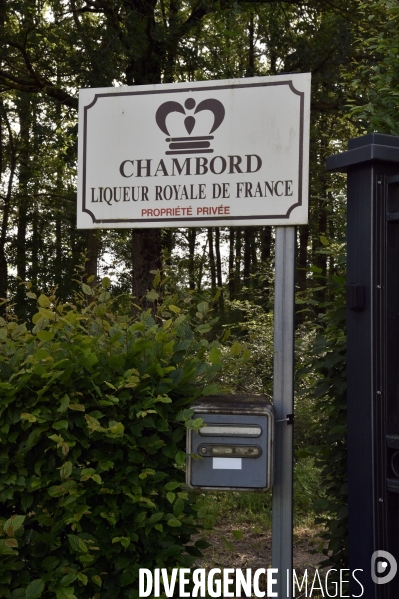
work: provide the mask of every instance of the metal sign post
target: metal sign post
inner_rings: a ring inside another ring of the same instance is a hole
[[[292,598],[293,542],[293,426],[289,424],[292,417],[294,404],[293,397],[294,385],[293,381],[294,371],[294,291],[295,255],[295,227],[276,227],[274,320],[274,378],[273,401],[276,419],[275,440],[275,470],[272,507],[272,564],[278,571],[276,590],[279,598]]]

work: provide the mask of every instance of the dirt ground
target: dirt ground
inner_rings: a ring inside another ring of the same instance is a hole
[[[204,557],[196,559],[195,567],[208,569],[213,568],[239,568],[243,570],[247,568],[255,569],[271,567],[271,531],[260,532],[259,526],[241,524],[237,525],[226,522],[225,524],[217,526],[211,531],[205,531],[197,538],[202,538],[210,542],[211,546],[203,551]],[[320,542],[317,529],[311,529],[303,527],[295,529],[294,540],[294,568],[298,578],[303,575],[306,568],[308,572],[308,576],[311,580],[316,569],[320,570],[319,563],[326,557],[316,551]],[[240,530],[243,534],[241,539],[235,538],[233,531]],[[299,592],[295,595],[299,599],[305,595]],[[261,582],[260,588],[264,587]]]

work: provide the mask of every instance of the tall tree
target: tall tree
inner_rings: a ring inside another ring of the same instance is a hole
[[[152,280],[151,271],[160,268],[162,247],[169,256],[174,244],[158,231],[132,231],[129,251],[125,248],[128,236],[122,231],[103,233],[100,246],[95,232],[76,232],[74,224],[74,191],[76,183],[76,122],[77,94],[80,87],[112,86],[275,74],[286,72],[311,71],[313,76],[312,99],[312,172],[319,174],[325,154],[331,150],[326,142],[322,152],[317,149],[325,130],[345,136],[344,126],[337,128],[351,95],[356,96],[341,65],[347,65],[349,72],[358,48],[353,39],[358,33],[358,0],[311,0],[305,3],[299,0],[249,2],[242,0],[128,0],[121,2],[114,0],[49,0],[44,4],[27,0],[4,0],[1,4],[1,40],[0,87],[6,112],[16,97],[29,96],[34,112],[29,143],[33,168],[25,234],[21,209],[19,228],[14,214],[5,208],[17,203],[16,184],[7,203],[2,200],[3,220],[13,243],[4,245],[7,264],[20,264],[20,271],[42,285],[52,286],[71,276],[85,245],[87,255],[86,274],[96,274],[105,252],[111,252],[124,263],[123,286],[133,272],[135,297],[144,298]],[[230,236],[229,295],[236,298],[245,277],[246,284],[259,259],[265,262],[270,254],[270,233],[267,228],[261,238],[236,230]],[[329,235],[328,184],[312,195],[310,228],[300,230],[300,267],[305,268],[321,261],[320,226]],[[189,285],[206,286],[203,254],[198,261],[191,252],[191,261],[187,262]],[[24,174],[17,159],[14,181],[21,187]],[[2,173],[4,190],[9,172],[7,167]],[[302,288],[306,288],[306,277],[299,278]],[[15,227],[20,231],[17,243],[14,237]],[[327,260],[323,272],[329,270],[331,261]],[[66,284],[61,291],[67,296],[69,288]],[[7,133],[2,121],[3,140]]]
[[[7,298],[8,286],[8,263],[6,251],[6,243],[10,216],[12,196],[12,191],[17,163],[17,154],[16,139],[10,125],[9,116],[7,113],[4,102],[0,100],[0,181],[4,178],[4,185],[2,201],[2,214],[0,234],[0,298]]]

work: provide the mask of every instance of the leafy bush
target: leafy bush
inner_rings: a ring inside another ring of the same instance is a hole
[[[310,435],[315,441],[297,453],[302,458],[309,456],[314,457],[316,466],[320,469],[321,483],[318,487],[322,492],[313,507],[318,515],[315,522],[324,526],[324,531],[321,536],[326,540],[324,552],[328,557],[321,565],[342,569],[348,568],[348,530],[347,507],[347,466],[346,453],[347,449],[346,428],[346,347],[345,312],[345,278],[333,276],[330,283],[333,300],[326,302],[327,311],[320,315],[320,329],[315,337],[311,354],[307,359],[309,363],[308,369],[312,371],[313,382],[310,391],[314,399],[316,418],[309,423]]]
[[[327,547],[325,552],[328,557],[324,564],[338,569],[348,567],[347,457],[346,388],[346,341],[344,295],[342,291],[336,298],[336,308],[325,315],[326,331],[316,339],[315,352],[319,354],[314,367],[320,378],[316,386],[317,407],[321,416],[319,427],[323,434],[323,441],[318,447],[309,448],[316,457],[316,463],[322,470],[322,478],[325,495],[317,503],[316,507],[321,515],[316,522],[322,523],[327,528],[323,536],[327,542]]]
[[[210,343],[201,336],[211,328],[206,322],[207,305],[199,305],[200,325],[191,327],[171,296],[159,308],[159,323],[147,311],[135,322],[114,314],[111,309],[108,278],[104,280],[98,292],[84,284],[80,302],[63,304],[53,296],[40,295],[32,331],[11,317],[0,320],[0,505],[0,597],[35,599],[43,595],[62,599],[134,597],[138,595],[138,568],[188,566],[206,544],[202,541],[189,545],[198,517],[206,517],[206,508],[193,501],[184,489],[185,427],[198,428],[202,420],[193,421],[189,405],[196,396],[217,390],[208,382],[222,364],[216,342]],[[153,289],[148,296],[155,301],[157,296]]]
[[[323,493],[321,474],[320,468],[316,466],[312,457],[307,456],[296,459],[294,466],[294,524],[301,524],[302,522],[314,517],[315,511],[315,504]]]

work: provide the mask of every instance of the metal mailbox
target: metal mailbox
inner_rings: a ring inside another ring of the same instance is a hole
[[[192,405],[194,412],[193,418],[202,418],[205,425],[197,432],[189,430],[187,436],[187,460],[186,481],[189,488],[193,490],[219,490],[266,491],[272,487],[273,479],[274,410],[270,402],[265,396],[245,395],[215,395],[201,398]]]

